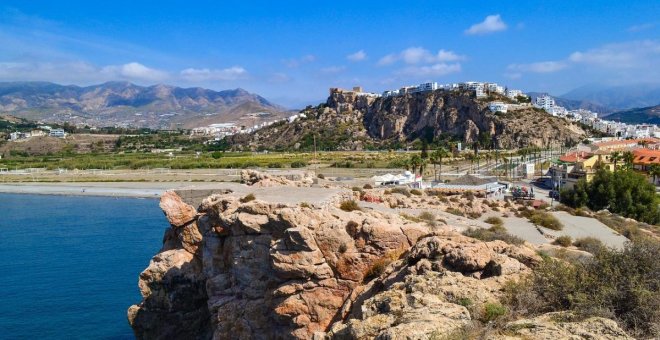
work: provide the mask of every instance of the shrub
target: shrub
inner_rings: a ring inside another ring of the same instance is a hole
[[[472,219],[477,219],[481,217],[483,215],[480,213],[472,211],[467,214],[468,217]]]
[[[423,194],[422,191],[421,191],[417,189],[413,189],[411,191],[410,189],[410,193],[413,195],[420,196]]]
[[[348,248],[346,244],[347,243],[341,243],[338,249],[338,252],[343,254],[344,253],[346,252]]]
[[[550,214],[544,211],[535,211],[530,213],[528,217],[533,224],[541,226],[549,229],[556,230],[563,230],[563,225],[557,218]]]
[[[512,235],[508,233],[504,227],[500,225],[495,225],[489,229],[477,228],[469,228],[463,232],[463,235],[481,240],[487,242],[496,240],[500,240],[510,244],[520,245],[526,241],[518,237]]]
[[[349,212],[358,210],[357,211],[361,210],[361,209],[358,204],[355,200],[347,200],[342,202],[341,201],[340,208],[341,210]]]
[[[475,196],[473,192],[471,191],[467,191],[462,193],[462,197],[463,197],[469,200],[470,201],[474,200]]]
[[[301,202],[300,205],[300,207],[305,208],[311,208],[311,205],[309,203],[305,202]]]
[[[325,179],[325,175],[322,174],[322,173],[318,173],[320,174],[317,174],[317,178],[321,179]]]
[[[554,244],[559,245],[563,247],[567,247],[571,246],[572,242],[572,238],[570,236],[564,235],[565,236],[560,236],[555,239],[553,243]]]
[[[352,186],[352,191],[361,192],[362,190],[362,188],[355,186],[353,188]]]
[[[625,328],[632,336],[643,338],[656,338],[660,336],[660,330],[657,326],[660,322],[660,260],[660,242],[648,239],[642,239],[627,243],[622,251],[603,248],[590,259],[573,263],[545,257],[529,277],[516,284],[507,284],[504,301],[517,313],[523,315],[568,310],[581,317],[604,316],[612,318]]]
[[[397,260],[405,253],[405,249],[399,249],[387,252],[383,256],[376,259],[367,270],[363,277],[365,282],[371,279],[380,276],[384,272],[388,265]]]
[[[492,321],[504,315],[508,312],[507,308],[499,303],[485,303],[483,313],[481,319],[482,321],[487,322]]]
[[[584,238],[579,238],[574,241],[573,245],[584,251],[594,254],[598,252],[604,248],[604,244],[599,239],[592,237],[582,237]]]
[[[494,225],[499,225],[499,226],[503,225],[504,221],[500,218],[495,216],[490,216],[492,217],[488,217],[485,221],[486,223]]]
[[[254,194],[251,193],[247,195],[239,199],[239,201],[242,203],[246,203],[255,200],[256,198]]]
[[[401,194],[407,197],[410,197],[411,195],[410,191],[406,188],[402,187],[395,187],[390,190],[391,193],[396,193]]]
[[[451,207],[446,209],[446,212],[452,214],[459,216],[464,216],[463,212],[461,210]]]
[[[373,186],[372,185],[367,183],[367,185],[366,183],[363,187],[363,189],[373,189]]]
[[[211,157],[214,159],[219,159],[223,156],[222,153],[223,152],[218,151],[214,151],[213,153],[212,151]]]
[[[299,168],[306,167],[307,165],[307,163],[302,161],[293,161],[295,162],[291,162],[290,167],[293,168]]]

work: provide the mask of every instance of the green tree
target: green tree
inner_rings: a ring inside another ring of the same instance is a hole
[[[633,165],[634,155],[631,151],[626,151],[622,153],[622,158],[628,169],[632,169]]]
[[[622,153],[619,151],[615,151],[611,153],[610,158],[614,165],[614,169],[617,170],[617,165],[618,161],[622,160]]]
[[[660,164],[656,164],[651,164],[648,168],[648,173],[653,179],[653,183],[655,186],[656,181],[658,176],[660,176]]]
[[[442,173],[442,165],[443,159],[449,156],[450,155],[448,151],[444,148],[442,147],[437,149],[431,154],[430,159],[434,167],[435,180],[437,181],[438,180],[437,173],[435,170],[436,163],[437,164],[439,165],[439,172]]]
[[[410,157],[410,165],[412,169],[413,174],[416,174],[417,168],[421,165],[422,161],[422,158],[420,157],[421,156],[416,154]]]

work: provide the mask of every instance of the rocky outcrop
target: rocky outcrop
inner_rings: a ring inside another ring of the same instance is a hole
[[[249,169],[241,170],[241,182],[249,186],[262,187],[285,186],[299,186],[297,187],[309,186],[313,184],[315,176],[313,172],[305,171],[292,172],[277,176],[264,172]]]
[[[580,321],[570,321],[571,317],[567,313],[555,312],[546,314],[530,319],[524,319],[506,324],[505,331],[512,335],[496,337],[497,340],[516,339],[530,339],[545,340],[568,339],[574,340],[587,339],[618,340],[630,340],[634,339],[618,326],[616,322],[609,319],[598,317],[593,317]]]
[[[211,196],[203,202],[195,219],[182,226],[178,217],[191,208],[174,197],[174,192],[164,196],[162,206],[173,224],[166,233],[163,249],[152,260],[149,266],[140,276],[139,284],[144,300],[129,309],[129,320],[138,338],[161,338],[173,335],[189,338],[203,338],[211,336],[218,339],[239,338],[271,339],[276,338],[308,338],[316,332],[324,332],[332,322],[342,318],[341,307],[351,292],[362,284],[372,264],[388,253],[410,248],[419,236],[428,232],[428,227],[408,222],[395,215],[360,211],[346,212],[336,208],[336,198],[312,208],[256,200],[244,203],[230,193]],[[189,321],[194,316],[196,323]]]
[[[484,242],[454,233],[449,225],[434,227],[430,224],[414,222],[395,214],[368,209],[345,211],[339,208],[341,202],[353,198],[354,192],[320,188],[334,194],[313,203],[278,200],[258,199],[247,202],[236,193],[229,191],[208,196],[196,210],[171,191],[162,196],[161,205],[171,225],[165,233],[162,248],[140,275],[138,285],[144,300],[128,309],[128,321],[139,339],[397,339],[425,339],[450,335],[477,319],[480,306],[499,302],[505,282],[527,275],[541,259],[534,250],[524,245],[513,245],[500,241]],[[591,319],[578,323],[560,322],[556,318],[542,316],[520,323],[507,324],[507,333],[522,338],[550,337],[561,338],[577,333],[598,338],[627,339],[625,334],[607,319]],[[292,188],[291,190],[311,190],[317,188]]]
[[[473,318],[466,307],[498,301],[502,286],[506,282],[530,271],[529,267],[541,260],[531,249],[509,245],[500,241],[482,242],[452,233],[445,233],[422,238],[410,251],[406,257],[394,263],[378,278],[354,293],[345,308],[353,310],[346,319],[335,323],[325,337],[335,339],[425,339],[446,336],[470,323]]]
[[[390,97],[359,96],[350,91],[332,91],[325,104],[315,108],[308,108],[303,111],[303,118],[291,123],[276,124],[251,134],[233,136],[228,139],[236,148],[299,149],[312,150],[314,135],[320,149],[359,150],[368,147],[388,147],[404,141],[412,141],[418,138],[434,138],[443,135],[451,135],[469,145],[478,140],[482,142],[489,140],[496,148],[510,148],[534,146],[545,147],[551,144],[568,144],[577,142],[585,138],[585,132],[576,124],[531,107],[521,107],[504,114],[490,112],[487,99],[477,99],[470,91],[438,91],[415,93]],[[495,100],[510,100],[493,95]]]

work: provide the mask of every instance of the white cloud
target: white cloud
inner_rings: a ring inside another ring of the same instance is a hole
[[[284,83],[288,82],[293,79],[290,76],[285,73],[278,72],[270,75],[266,80],[272,83]]]
[[[367,59],[367,56],[366,51],[365,53],[363,49],[352,54],[347,55],[346,57],[349,61],[356,62],[362,61]]]
[[[596,48],[585,51],[578,51],[571,54],[568,59],[572,62],[612,69],[643,68],[657,68],[660,62],[660,41],[646,40],[644,41],[634,41],[622,43],[609,44]]]
[[[211,69],[205,68],[201,69],[189,68],[185,69],[180,72],[180,77],[184,80],[193,82],[214,81],[225,81],[245,78],[248,74],[247,70],[239,66],[235,66],[223,69]]]
[[[316,56],[310,54],[297,58],[287,59],[283,60],[283,62],[287,67],[292,68],[296,68],[304,64],[310,63],[315,61],[316,60]]]
[[[656,25],[656,23],[645,23],[643,24],[636,25],[630,26],[627,30],[627,31],[632,33],[637,32],[648,30],[654,28]]]
[[[461,65],[458,63],[438,63],[430,65],[422,66],[409,66],[397,72],[398,74],[407,76],[420,77],[441,76],[446,75],[452,73],[456,73],[461,71]]]
[[[526,64],[511,64],[506,68],[510,71],[517,71],[517,73],[523,72],[542,73],[551,73],[559,71],[566,68],[568,66],[566,62],[560,61],[545,61],[541,62],[538,62]]]
[[[487,16],[482,22],[472,25],[469,29],[465,30],[465,34],[472,35],[479,35],[492,33],[506,30],[507,26],[501,18],[502,17],[498,14]]]
[[[329,66],[331,67],[326,67],[321,69],[320,71],[325,74],[335,74],[343,72],[346,68],[345,66]]]
[[[411,47],[395,54],[390,54],[385,56],[379,60],[378,65],[387,65],[392,64],[400,60],[407,64],[411,64],[427,63],[425,64],[448,62],[462,60],[465,58],[455,53],[455,52],[442,49],[434,54],[422,47]]]
[[[121,65],[111,65],[103,67],[100,71],[102,74],[106,74],[111,77],[125,79],[143,81],[161,81],[168,78],[167,72],[151,68],[136,62],[133,62]]]

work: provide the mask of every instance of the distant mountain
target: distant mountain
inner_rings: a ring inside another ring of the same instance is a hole
[[[270,102],[261,96],[240,89],[217,91],[201,88],[183,88],[165,85],[157,85],[145,87],[126,82],[108,82],[103,84],[83,87],[42,82],[9,82],[0,84],[0,113],[41,121],[79,123],[100,126],[126,126],[159,128],[194,127],[203,122],[214,123],[245,121],[246,125],[258,122],[265,117],[282,116],[286,109]]]
[[[569,110],[584,109],[599,113],[610,113],[614,111],[614,110],[606,106],[594,103],[589,101],[579,100],[572,100],[542,92],[528,92],[527,95],[531,96],[532,102],[538,97],[544,95],[549,95],[555,99],[555,103]]]
[[[656,124],[660,125],[660,105],[655,106],[639,108],[616,112],[612,114],[605,117],[606,119],[611,120],[634,124]]]
[[[559,97],[575,100],[587,101],[592,103],[609,107],[615,110],[623,110],[632,108],[647,107],[660,104],[660,83],[639,83],[641,84],[615,86],[595,85],[590,85],[579,87]]]

